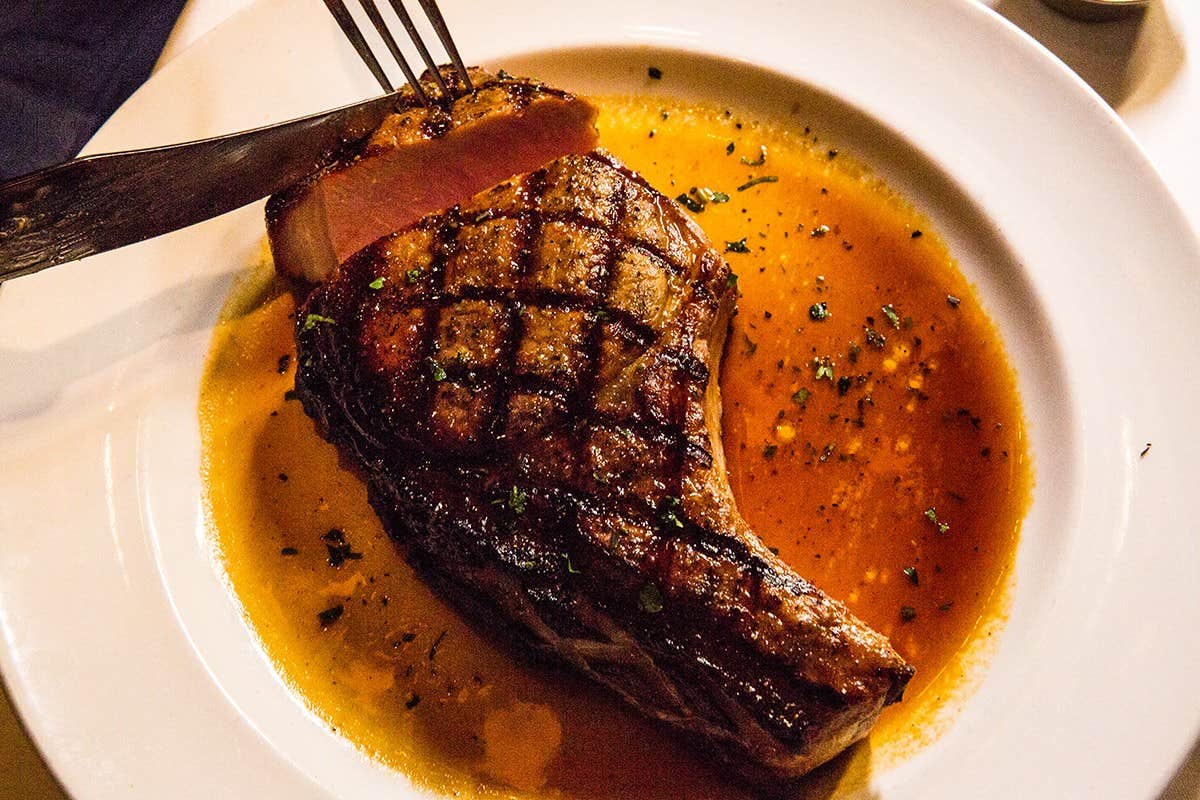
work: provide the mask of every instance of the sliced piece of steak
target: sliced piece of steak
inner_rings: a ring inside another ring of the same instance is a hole
[[[721,442],[718,366],[735,294],[727,264],[678,206],[602,152],[560,159],[538,171],[506,181],[459,206],[365,248],[316,288],[298,317],[298,394],[323,433],[363,468],[373,504],[391,535],[446,595],[532,651],[575,667],[646,714],[683,732],[748,777],[761,782],[798,777],[865,735],[885,706],[898,700],[913,671],[881,636],[794,572],[761,543],[737,512],[726,477]]]
[[[475,92],[465,94],[455,72],[447,68],[443,73],[455,96],[428,110],[410,92],[365,144],[320,172],[270,199],[267,206],[268,233],[277,270],[314,283],[323,279],[341,262],[378,238],[413,224],[425,215],[448,208],[513,175],[534,170],[565,154],[588,152],[596,146],[595,109],[584,100],[535,82],[471,70]],[[430,97],[439,98],[438,90],[428,74],[422,80]]]

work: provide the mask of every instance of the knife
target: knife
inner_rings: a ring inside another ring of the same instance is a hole
[[[248,131],[174,145],[78,158],[0,184],[0,282],[158,236],[231,211],[282,189],[325,166],[339,148],[374,131],[397,105],[401,91],[333,110]]]

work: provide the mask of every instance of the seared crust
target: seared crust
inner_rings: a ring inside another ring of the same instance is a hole
[[[572,665],[643,711],[692,737],[745,776],[763,782],[800,776],[866,734],[884,706],[899,699],[912,671],[885,640],[767,551],[738,515],[724,475],[716,369],[735,296],[728,266],[679,207],[603,152],[562,158],[543,169],[513,179],[362,250],[313,293],[298,318],[298,393],[320,429],[365,469],[375,507],[390,534],[448,595],[492,624],[502,623],[528,650]]]

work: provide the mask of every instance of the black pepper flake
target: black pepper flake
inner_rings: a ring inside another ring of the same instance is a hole
[[[729,155],[733,153],[735,149],[735,144],[731,140],[726,147],[726,154]]]
[[[295,389],[290,389],[284,392],[283,399],[286,401],[298,400],[298,395]]]
[[[778,446],[774,444],[768,444],[763,447],[762,453],[764,458],[771,459],[777,454]]]
[[[326,628],[338,621],[342,616],[344,612],[344,606],[341,604],[337,604],[318,613],[318,619],[321,627]]]
[[[362,553],[354,551],[341,530],[336,528],[332,528],[320,538],[325,542],[328,553],[328,562],[331,567],[339,568],[348,560],[359,560],[363,557]]]
[[[277,372],[280,374],[286,374],[290,365],[291,359],[290,354],[285,354],[280,356],[277,363]]]
[[[648,75],[650,79],[657,80],[661,80],[663,76],[662,70],[659,68],[651,65],[648,69]]]
[[[906,623],[915,620],[917,617],[917,612],[915,608],[911,606],[905,605],[900,607],[900,617],[902,621]]]
[[[406,710],[412,710],[421,702],[421,696],[416,693],[411,693],[405,704]]]
[[[837,379],[837,391],[839,396],[845,396],[850,390],[852,383],[852,379],[847,376],[843,376]]]
[[[1145,458],[1151,450],[1153,443],[1147,442],[1144,447],[1139,454],[1139,458]]]
[[[282,547],[279,553],[283,556],[293,556],[298,555],[299,551],[296,547]]]
[[[443,630],[434,641],[428,652],[428,660],[432,662],[435,658],[438,650],[447,635],[448,631],[447,630]]]
[[[953,295],[947,294],[946,297],[947,303],[953,308],[958,308],[962,300],[958,297]]]
[[[835,149],[830,149],[826,152],[829,159],[837,158],[839,151]]]
[[[922,230],[916,229],[910,234],[910,238],[914,239],[921,238],[923,234]]]

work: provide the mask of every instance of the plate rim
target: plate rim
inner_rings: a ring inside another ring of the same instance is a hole
[[[1096,110],[1102,111],[1109,125],[1117,129],[1117,138],[1122,140],[1126,151],[1138,160],[1138,170],[1150,172],[1157,184],[1155,193],[1168,197],[1177,217],[1175,221],[1191,232],[1194,252],[1196,232],[1191,221],[1175,201],[1155,165],[1144,153],[1126,124],[1082,80],[1037,42],[991,9],[981,5],[969,4],[973,7],[970,13],[979,13],[1004,26],[1010,36],[1014,34],[1021,39],[1027,48],[1031,43],[1041,59],[1046,60],[1074,85],[1076,91],[1082,88]],[[24,714],[35,705],[29,698],[20,698],[20,687],[11,686],[11,676],[16,673],[10,662],[8,648],[0,648],[0,660],[5,668],[0,672],[17,709],[22,725],[35,734],[33,738],[42,753],[47,753],[34,725],[30,725]],[[165,73],[212,37],[218,36],[223,30],[265,3],[261,0],[228,20],[180,54],[179,58],[163,68]],[[1193,710],[1192,736],[1181,748],[1176,761],[1166,775],[1168,779],[1189,749],[1193,746],[1196,732],[1200,727],[1200,708]],[[64,783],[54,763],[46,756],[46,762],[60,785]],[[96,137],[102,140],[108,134],[109,124]],[[124,106],[112,118],[121,122]],[[0,309],[4,305],[0,295]]]

